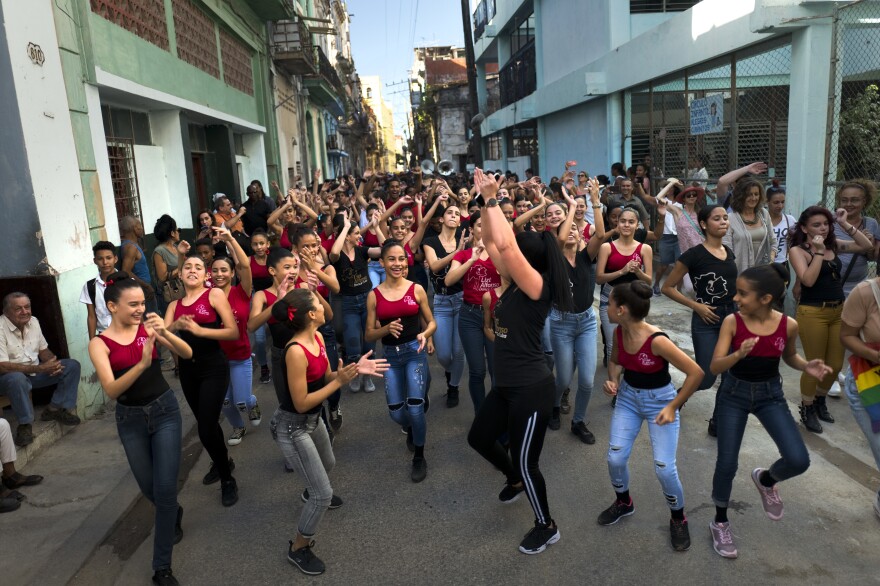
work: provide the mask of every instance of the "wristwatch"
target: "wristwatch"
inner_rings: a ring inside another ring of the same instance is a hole
[[[494,207],[498,206],[498,202],[496,198],[491,198],[485,203],[486,207]]]

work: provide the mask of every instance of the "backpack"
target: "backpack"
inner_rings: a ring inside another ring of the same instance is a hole
[[[96,277],[86,282],[87,291],[92,305],[96,305]]]

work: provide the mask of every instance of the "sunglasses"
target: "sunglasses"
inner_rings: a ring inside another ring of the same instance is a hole
[[[699,196],[695,193],[690,193],[685,195],[685,198],[696,198]]]

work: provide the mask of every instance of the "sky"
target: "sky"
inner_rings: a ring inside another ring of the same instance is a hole
[[[394,111],[396,133],[403,135],[406,121],[405,112],[410,109],[407,83],[390,86],[388,84],[407,81],[413,61],[413,47],[418,46],[448,45],[463,46],[463,29],[461,19],[461,4],[459,0],[347,0],[347,9],[351,16],[350,33],[352,52],[357,72],[360,76],[379,75],[383,83],[382,94]]]

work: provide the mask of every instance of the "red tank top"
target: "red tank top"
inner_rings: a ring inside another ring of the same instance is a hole
[[[421,329],[419,317],[420,308],[414,291],[415,283],[412,283],[400,300],[390,301],[385,298],[378,287],[374,290],[376,301],[376,318],[383,327],[394,320],[401,319],[402,331],[397,338],[390,335],[382,337],[383,346],[396,346],[410,342],[416,338]]]
[[[614,242],[610,242],[611,252],[606,262],[605,273],[612,273],[620,270],[624,268],[630,260],[635,260],[638,264],[642,264],[641,250],[643,245],[640,242],[631,255],[625,255],[619,252],[615,246]]]
[[[409,242],[404,244],[404,250],[407,258],[408,266],[413,268],[414,264],[414,256],[409,244]]]
[[[495,308],[499,298],[494,288],[487,291],[490,296],[490,314],[494,315]]]
[[[260,279],[273,279],[268,271],[268,264],[259,264],[257,261],[255,256],[251,256],[249,262],[253,280]]]
[[[737,351],[745,340],[758,337],[758,341],[749,354],[731,367],[730,374],[741,380],[752,382],[760,382],[774,379],[779,377],[779,362],[788,341],[787,328],[787,316],[782,315],[779,324],[774,332],[767,336],[759,336],[750,331],[738,311],[735,314],[736,328],[731,346],[731,352]]]
[[[463,300],[467,303],[480,306],[482,302],[482,296],[485,291],[499,287],[501,283],[499,273],[490,259],[478,260],[470,267],[461,281],[464,293]],[[469,248],[456,253],[452,259],[462,264],[470,259],[472,252]]]
[[[591,236],[590,233],[591,224],[589,222],[585,222],[585,226],[583,232],[583,237],[586,243],[589,241]]]
[[[365,247],[379,247],[380,245],[377,234],[373,234],[368,230],[364,230],[362,233],[362,242]]]
[[[272,293],[267,290],[263,290],[266,300],[266,307],[271,307],[275,303],[277,299],[277,295]],[[276,321],[274,317],[270,317],[267,323],[272,324],[278,324],[277,319]]]
[[[188,306],[183,305],[183,299],[179,300],[176,304],[174,312],[174,320],[178,319],[184,315],[191,315],[196,323],[200,325],[210,324],[214,324],[218,322],[218,315],[209,301],[209,297],[211,290],[206,288],[204,291],[194,303]]]
[[[319,351],[317,355],[313,355],[308,348],[299,343],[307,360],[306,379],[308,384],[322,379],[326,372],[328,364],[328,358],[324,344],[320,340],[316,334],[315,339],[319,346]]]
[[[139,324],[134,340],[130,344],[124,345],[117,342],[101,334],[98,335],[110,351],[109,358],[111,369],[115,372],[131,368],[141,360],[144,344],[149,337],[143,324]],[[158,351],[156,346],[153,347],[152,357],[155,361],[158,357]]]
[[[281,235],[279,239],[279,245],[283,248],[288,250],[292,250],[292,245],[289,239],[288,234],[286,227],[282,231]]]
[[[238,329],[239,337],[235,340],[221,340],[220,343],[221,348],[230,360],[244,360],[250,358],[251,350],[247,328],[247,323],[249,315],[250,303],[250,298],[240,285],[235,285],[229,290],[228,298]]]
[[[636,353],[631,354],[626,351],[623,340],[623,327],[617,327],[615,331],[615,338],[617,346],[617,362],[624,370],[624,380],[630,385],[638,389],[654,389],[668,385],[671,380],[668,370],[668,362],[663,358],[654,354],[652,350],[653,339],[659,336],[668,337],[664,332],[656,332],[650,335]]]
[[[330,250],[331,250],[336,238],[335,234],[326,235],[322,230],[319,234],[321,245],[329,255]]]

